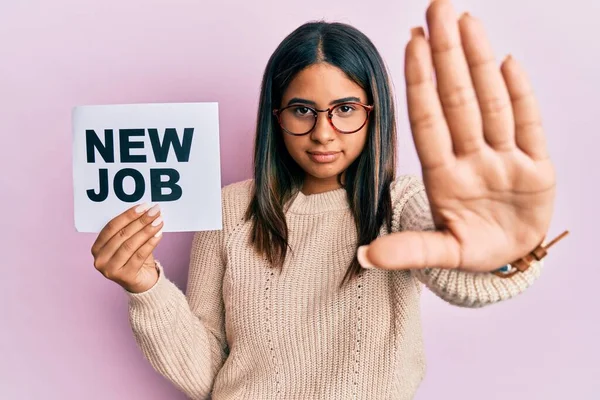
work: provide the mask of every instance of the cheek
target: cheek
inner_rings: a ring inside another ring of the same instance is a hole
[[[347,136],[343,139],[345,139],[345,148],[346,156],[355,159],[360,155],[364,148],[366,143],[367,137],[367,131],[365,130]]]
[[[290,155],[295,159],[297,154],[303,153],[304,143],[306,136],[302,136],[296,137],[288,135],[283,136],[285,146]]]

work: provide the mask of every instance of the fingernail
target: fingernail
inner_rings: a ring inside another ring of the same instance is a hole
[[[464,12],[460,15],[459,19],[463,19],[464,18],[469,17],[472,15],[468,12]]]
[[[375,267],[368,259],[366,254],[369,246],[367,245],[362,245],[364,246],[360,246],[357,250],[357,258],[361,266],[366,269],[375,269]]]
[[[506,63],[508,61],[512,59],[512,55],[510,54],[508,54],[504,59],[502,63]]]
[[[161,224],[163,220],[162,216],[159,216],[158,218],[153,221],[151,225],[153,226],[157,226]]]
[[[162,234],[163,230],[161,229],[153,236],[156,237],[160,237]]]
[[[423,27],[419,26],[420,27],[415,27],[410,30],[411,34],[411,38],[415,38],[419,36],[424,37],[425,37],[425,33]]]
[[[160,209],[160,205],[159,204],[155,204],[148,212],[149,217],[150,216],[154,216],[159,213]]]
[[[150,204],[148,203],[144,203],[140,205],[135,209],[136,214],[137,213],[142,213],[146,211],[150,208]]]

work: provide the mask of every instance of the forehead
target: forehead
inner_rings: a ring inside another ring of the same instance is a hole
[[[298,73],[290,83],[283,95],[283,103],[287,102],[291,98],[296,97],[314,101],[318,104],[323,103],[322,105],[328,104],[330,101],[351,96],[358,97],[362,102],[366,101],[367,94],[360,86],[353,81],[339,68],[325,63],[320,63],[311,65]]]

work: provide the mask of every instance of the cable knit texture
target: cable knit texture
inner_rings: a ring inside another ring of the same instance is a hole
[[[420,271],[399,271],[363,270],[356,280],[340,288],[339,284],[356,251],[356,231],[344,188],[313,195],[299,193],[289,202],[286,212],[291,249],[281,271],[271,269],[250,245],[251,223],[242,220],[250,199],[253,180],[228,185],[222,190],[223,230],[196,233],[193,240],[186,295],[166,277],[163,267],[159,262],[160,276],[154,287],[140,294],[129,293],[130,322],[138,345],[153,367],[192,399],[340,399],[412,399],[423,377],[425,370],[420,318],[419,299],[422,283],[444,300],[459,306],[478,307],[511,298],[523,291],[539,276],[541,264],[537,263],[526,272],[504,280],[492,274],[431,269]],[[434,229],[424,186],[417,177],[401,176],[391,187],[394,207],[393,231]]]

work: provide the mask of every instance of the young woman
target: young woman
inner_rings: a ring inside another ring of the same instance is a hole
[[[543,241],[551,219],[555,188],[554,171],[546,150],[538,112],[528,81],[513,58],[506,58],[498,69],[480,23],[468,14],[457,18],[448,0],[435,0],[427,10],[428,38],[421,27],[414,29],[406,50],[406,75],[408,110],[416,148],[422,165],[423,181],[409,176],[395,176],[396,127],[392,90],[382,59],[370,40],[355,28],[344,24],[319,22],[304,24],[285,38],[269,60],[263,78],[256,134],[254,179],[229,185],[222,190],[223,230],[195,233],[186,295],[168,280],[161,264],[151,255],[161,237],[162,220],[158,205],[133,207],[108,223],[92,247],[96,269],[125,288],[130,300],[130,319],[137,342],[154,368],[192,398],[235,399],[411,399],[423,377],[425,364],[421,338],[419,299],[422,283],[449,303],[476,308],[513,297],[527,288],[541,272],[539,261],[501,276],[497,268],[526,255]]]

